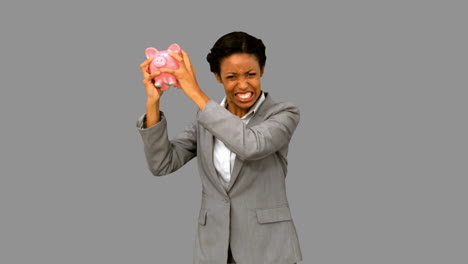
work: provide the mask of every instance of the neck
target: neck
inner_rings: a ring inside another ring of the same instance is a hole
[[[234,108],[230,106],[232,105],[227,102],[226,103],[226,109],[231,113],[241,118],[245,115],[247,114],[250,109],[244,110],[245,109]]]

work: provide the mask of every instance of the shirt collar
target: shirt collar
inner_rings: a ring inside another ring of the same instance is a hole
[[[248,113],[241,118],[242,119],[246,118],[249,116],[254,114],[265,100],[265,96],[263,91],[257,101],[250,109]],[[226,106],[226,95],[221,102],[220,105],[225,108]]]

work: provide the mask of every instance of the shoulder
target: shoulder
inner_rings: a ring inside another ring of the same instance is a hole
[[[269,116],[278,114],[283,113],[288,113],[292,115],[297,116],[299,119],[300,114],[300,110],[298,106],[294,103],[289,101],[277,101],[272,98],[271,94],[265,92],[265,100],[261,107],[263,112],[265,116]]]

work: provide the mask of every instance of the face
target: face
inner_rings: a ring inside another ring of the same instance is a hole
[[[263,74],[263,69],[260,69],[259,63],[257,58],[255,55],[244,53],[229,55],[221,61],[220,68],[220,75],[216,74],[215,75],[217,79],[224,87],[226,95],[227,109],[232,113],[240,117],[244,116],[255,103],[261,94],[261,82],[260,80]]]

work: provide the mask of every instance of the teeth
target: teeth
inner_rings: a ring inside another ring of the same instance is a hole
[[[250,92],[246,93],[243,94],[239,93],[236,95],[242,99],[246,99],[248,98],[253,94]]]

